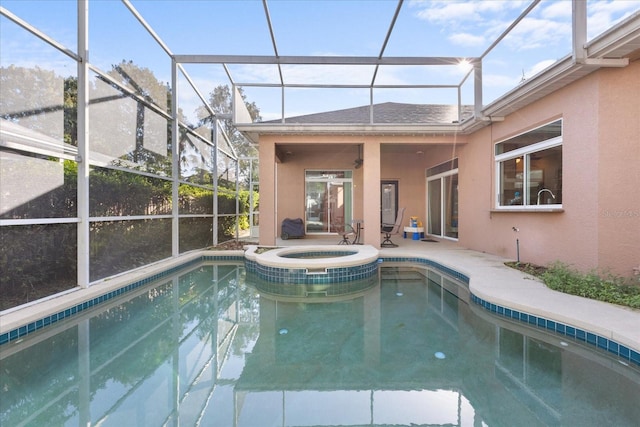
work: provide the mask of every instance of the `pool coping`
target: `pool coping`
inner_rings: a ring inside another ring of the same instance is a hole
[[[377,249],[380,265],[391,262],[424,264],[438,269],[468,283],[472,301],[496,315],[519,321],[558,333],[566,337],[594,345],[640,365],[640,311],[558,292],[548,288],[537,278],[505,266],[503,258],[465,249],[439,247],[437,251],[427,253],[400,249]],[[20,338],[58,321],[71,316],[164,276],[170,275],[197,262],[206,261],[245,263],[245,250],[222,251],[202,250],[154,264],[96,283],[85,289],[77,288],[71,291],[45,299],[37,303],[0,314],[0,345],[16,341]]]
[[[294,258],[286,258],[285,255],[300,253],[319,253],[356,252],[352,254],[333,258],[304,259],[304,265],[310,269],[352,267],[376,261],[379,255],[379,251],[371,245],[313,245],[278,247],[271,248],[267,251],[262,253],[255,252],[262,246],[258,245],[248,245],[245,254],[246,258],[265,266],[283,268],[301,268],[301,264],[300,259]]]

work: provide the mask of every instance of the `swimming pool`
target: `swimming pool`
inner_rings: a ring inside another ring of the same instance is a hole
[[[124,426],[196,425],[217,426],[350,425],[582,425],[636,425],[639,418],[640,368],[581,342],[513,319],[495,315],[472,302],[465,284],[444,273],[421,265],[379,266],[380,284],[354,294],[306,302],[281,300],[278,296],[259,293],[256,283],[247,283],[244,266],[204,263],[152,282],[0,347],[1,376],[0,425],[21,426],[111,425]]]

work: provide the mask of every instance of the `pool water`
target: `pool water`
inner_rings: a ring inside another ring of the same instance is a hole
[[[382,425],[523,426],[637,426],[640,419],[640,368],[619,363],[615,358],[562,336],[494,316],[477,305],[467,303],[468,291],[453,279],[423,267],[380,267],[380,285],[357,294],[319,300],[281,300],[275,295],[261,295],[253,284],[247,282],[244,268],[233,265],[203,265],[139,289],[0,348],[0,425],[5,426],[339,426]]]

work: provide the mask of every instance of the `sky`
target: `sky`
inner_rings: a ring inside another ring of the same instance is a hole
[[[488,50],[496,39],[532,2],[515,0],[449,1],[404,0],[387,45],[384,41],[398,6],[397,0],[269,0],[267,5],[273,28],[277,53],[282,56],[397,56],[483,57],[483,95],[485,105],[571,52],[571,0],[544,0],[494,48]],[[174,54],[275,55],[262,1],[184,0],[130,0],[133,6]],[[105,72],[123,60],[130,60],[153,71],[159,80],[170,82],[170,62],[160,47],[143,29],[122,2],[115,0],[91,0],[89,4],[90,62]],[[75,52],[77,41],[75,22],[77,16],[75,2],[68,0],[0,0],[0,5]],[[3,67],[11,64],[32,65],[53,69],[62,74],[74,69],[74,63],[2,17],[0,21],[0,62]],[[364,105],[370,102],[369,89],[286,89],[285,94],[285,117]],[[372,66],[282,66],[285,83],[300,84],[369,85],[375,71]],[[453,65],[425,67],[380,67],[376,76],[376,85],[460,85],[469,69]],[[640,0],[602,0],[588,2],[588,39],[595,37],[614,23],[640,10]],[[375,89],[373,102],[452,103],[457,102],[457,89]],[[263,120],[279,118],[282,112],[282,94],[279,88],[244,87],[248,101],[257,103]],[[220,84],[231,84],[224,70],[220,65],[185,64],[184,68],[204,96]],[[276,66],[228,65],[235,83],[279,83],[279,74]],[[189,116],[199,104],[197,96],[182,77],[179,86],[179,102]],[[463,103],[473,103],[472,79],[468,79],[461,89]]]

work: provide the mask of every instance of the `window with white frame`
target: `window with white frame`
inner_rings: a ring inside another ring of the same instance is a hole
[[[542,207],[558,207],[562,205],[562,120],[557,120],[540,127],[495,144],[496,181],[497,193],[496,204],[497,208],[523,209],[534,209]]]

